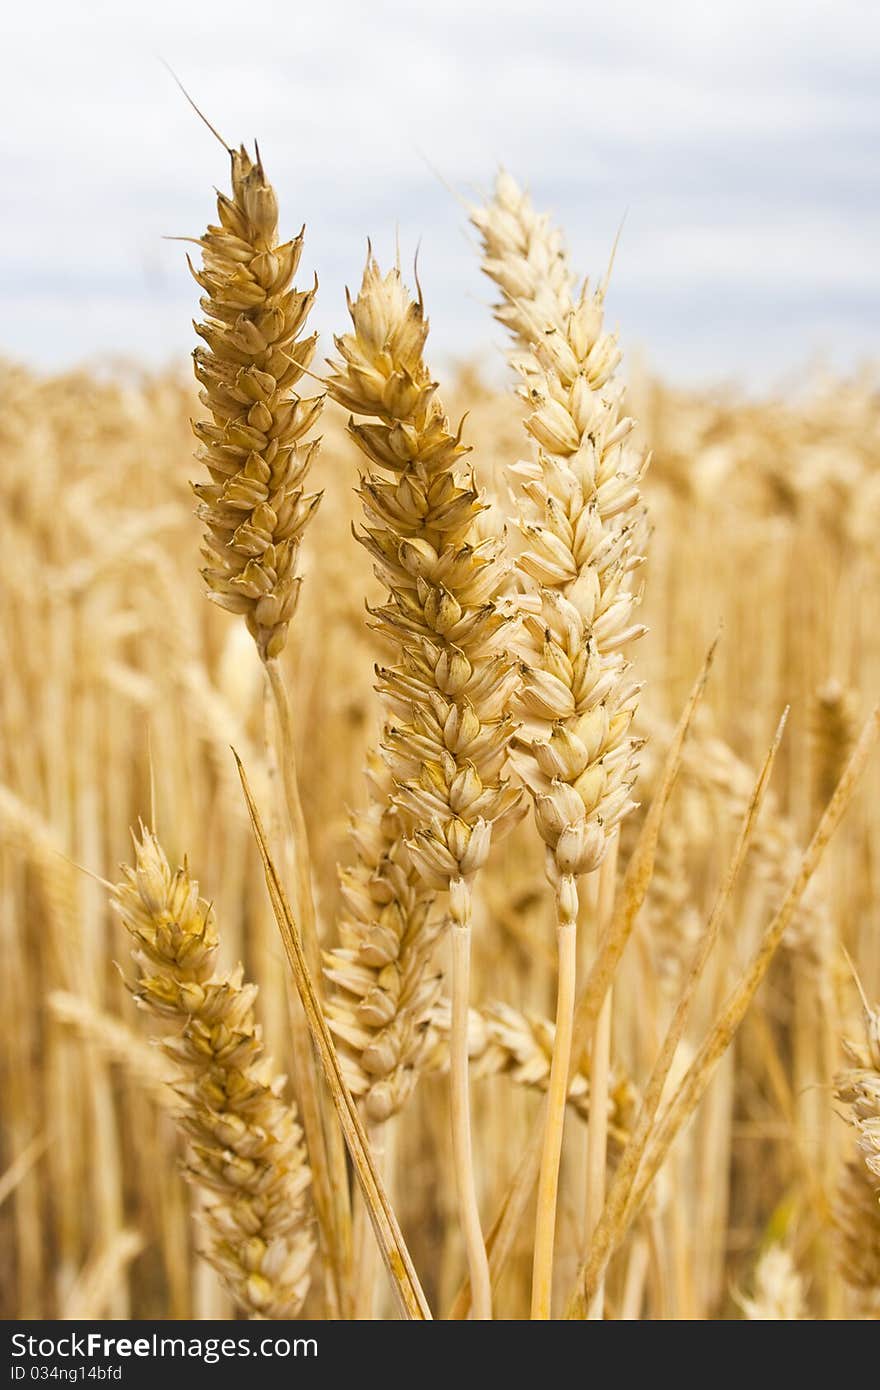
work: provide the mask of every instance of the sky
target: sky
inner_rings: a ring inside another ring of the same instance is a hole
[[[486,193],[500,164],[510,169],[563,226],[577,271],[599,277],[622,225],[607,311],[627,354],[674,383],[738,382],[758,391],[793,382],[810,366],[850,370],[880,354],[880,7],[872,0],[612,0],[308,0],[261,1],[207,0],[42,0],[4,8],[0,130],[0,353],[44,369],[120,358],[157,365],[187,360],[198,296],[175,236],[199,234],[228,175],[227,157],[184,100],[162,62],[168,62],[228,142],[258,140],[289,234],[308,224],[302,271],[320,276],[315,325],[326,335],[345,328],[345,285],[357,285],[369,236],[380,259],[411,265],[415,252],[431,320],[431,359],[441,369],[462,358],[500,369],[502,346],[463,202]]]

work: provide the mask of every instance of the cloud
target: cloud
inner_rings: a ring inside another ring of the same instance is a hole
[[[433,167],[460,190],[487,185],[498,162],[505,161],[564,222],[578,266],[600,271],[624,211],[628,216],[614,280],[624,335],[651,354],[656,345],[684,377],[729,376],[742,369],[744,337],[761,341],[760,365],[744,367],[753,380],[789,367],[834,335],[834,351],[844,364],[873,349],[880,287],[874,253],[880,226],[875,154],[880,114],[876,77],[880,12],[859,0],[791,5],[742,0],[656,5],[649,0],[620,0],[613,6],[507,0],[445,0],[438,6],[335,0],[309,6],[265,2],[251,12],[230,0],[213,0],[210,12],[188,0],[104,4],[48,0],[14,10],[7,27],[0,148],[4,164],[1,350],[45,366],[73,362],[84,352],[164,359],[187,352],[195,297],[178,245],[161,237],[196,232],[211,213],[211,183],[225,180],[225,158],[174,88],[157,55],[171,62],[214,122],[231,138],[258,136],[292,226],[308,221],[307,263],[321,274],[319,317],[325,332],[340,324],[343,285],[358,277],[367,233],[387,250],[398,235],[406,255],[422,240],[421,271],[433,309],[434,356],[491,345],[494,333],[461,209],[433,173]]]

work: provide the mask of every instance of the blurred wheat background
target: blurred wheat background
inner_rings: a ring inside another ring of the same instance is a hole
[[[200,1256],[212,1200],[192,1168],[212,1161],[193,1120],[199,1049],[179,996],[172,1055],[156,1044],[157,1021],[133,1002],[130,941],[109,900],[141,823],[155,830],[173,869],[185,865],[216,917],[222,983],[235,993],[238,962],[260,996],[238,995],[237,1038],[263,1042],[309,1130],[311,1055],[232,750],[239,755],[280,864],[293,873],[284,794],[291,761],[276,739],[268,674],[244,621],[205,601],[193,490],[193,423],[207,413],[185,368],[155,366],[183,352],[196,295],[182,301],[182,247],[166,245],[142,282],[124,260],[132,227],[201,233],[211,172],[170,201],[189,226],[171,226],[156,193],[162,150],[177,137],[160,121],[113,196],[99,159],[76,167],[88,194],[59,252],[61,296],[43,270],[50,124],[34,126],[35,169],[33,239],[19,218],[8,258],[0,417],[0,1312],[5,1318],[226,1318],[261,1310],[264,1291],[240,1269],[267,1270],[258,1242],[210,1264]],[[568,130],[546,166],[574,245],[602,248],[591,271],[605,271],[625,185],[647,189],[620,249],[624,406],[650,465],[642,480],[638,621],[648,629],[631,653],[639,771],[604,882],[585,872],[577,917],[576,986],[582,989],[602,948],[603,892],[618,905],[651,832],[650,808],[665,803],[647,889],[614,977],[599,1156],[610,1191],[634,1137],[651,1073],[726,877],[774,731],[789,709],[770,784],[649,1131],[653,1139],[787,894],[880,693],[880,373],[865,360],[875,346],[873,228],[878,209],[853,202],[858,165],[830,169],[807,124],[787,145],[779,109],[741,92],[726,107],[737,127],[741,100],[777,135],[779,165],[811,148],[839,194],[840,223],[813,218],[794,200],[760,252],[738,210],[744,298],[727,266],[728,235],[695,215],[685,238],[665,212],[690,196],[671,165],[652,189],[649,141],[623,180],[605,66],[587,92],[581,122],[561,118],[549,48],[532,128],[513,144],[528,168],[540,168],[553,130]],[[604,1276],[604,1316],[627,1319],[824,1319],[880,1317],[880,760],[873,756],[739,1026],[714,1060],[711,1082],[613,1246]],[[516,555],[511,475],[534,452],[485,307],[471,293],[480,259],[458,234],[467,219],[396,128],[388,148],[336,108],[321,137],[298,143],[279,120],[283,235],[316,211],[298,284],[320,263],[318,376],[347,322],[341,284],[357,288],[365,232],[380,232],[387,266],[398,214],[404,262],[425,222],[436,232],[419,263],[433,335],[428,350],[452,427],[463,426],[485,511],[478,525]],[[289,699],[317,925],[331,997],[345,975],[353,819],[366,825],[364,777],[387,717],[373,686],[392,645],[368,614],[385,596],[370,555],[356,540],[364,459],[347,428],[349,410],[328,398],[308,484],[324,494],[294,557],[304,582],[278,670]],[[487,1234],[543,1121],[554,1053],[557,965],[553,887],[530,810],[473,878],[469,1042],[474,1191]],[[467,1315],[466,1264],[450,1115],[450,945],[439,929],[414,1092],[382,1126],[360,1096],[370,1142],[434,1317]],[[329,1258],[321,1202],[340,1202],[341,1143],[323,1096],[326,1155],[311,1150],[302,1237],[286,1276],[304,1317],[396,1316],[348,1161],[355,1238],[344,1271]],[[553,1315],[564,1316],[596,1234],[596,1147],[589,1137],[597,1034],[574,1056],[556,1211]],[[495,1317],[529,1317],[536,1217],[531,1185],[494,1282]],[[222,127],[281,109],[272,81],[231,88],[227,59],[206,58],[201,96]],[[428,111],[413,133],[429,144],[447,110],[441,77],[455,71],[456,54],[439,43],[432,81],[389,44],[377,58],[384,91],[426,80]],[[459,184],[490,178],[511,91],[496,72],[499,97],[477,143],[455,122],[445,155]],[[714,662],[664,800],[676,726],[715,638]],[[597,128],[591,221],[569,133],[589,120]],[[259,1125],[287,1129],[268,1070],[255,1069]],[[716,55],[724,42],[682,7],[673,33]],[[856,97],[827,108],[850,121],[853,151],[870,123]],[[89,300],[89,266],[99,222],[112,241]],[[94,123],[88,92],[71,116],[81,150]],[[348,169],[344,212],[337,218],[328,167]],[[841,28],[808,9],[831,53]],[[511,46],[522,50],[526,15],[513,6]],[[466,81],[482,81],[476,26]],[[625,24],[606,36],[612,61],[627,37]],[[763,209],[761,189],[749,183],[742,206]],[[731,198],[747,161],[731,155]],[[335,1033],[349,1068],[343,1005]]]
[[[228,1311],[211,1274],[195,1260],[190,1205],[160,1066],[113,963],[126,955],[102,888],[73,865],[112,879],[131,854],[129,827],[150,816],[152,775],[157,826],[170,856],[187,854],[223,925],[223,954],[261,985],[261,1017],[274,1058],[291,1073],[285,966],[231,757],[234,745],[260,789],[267,783],[262,670],[246,632],[204,600],[197,574],[197,538],[188,486],[194,393],[177,378],[41,377],[7,366],[3,428],[2,888],[3,1302],[5,1316],[216,1316]],[[800,398],[746,404],[731,394],[687,394],[646,379],[631,386],[654,458],[644,486],[653,521],[638,672],[645,683],[640,801],[719,619],[724,626],[703,714],[661,834],[659,862],[615,996],[615,1062],[624,1091],[645,1074],[689,947],[710,906],[752,777],[785,703],[793,706],[761,842],[725,927],[693,1027],[698,1038],[795,863],[880,678],[877,529],[880,519],[880,396],[868,374],[859,380],[815,382]],[[869,999],[880,994],[878,770],[875,764],[835,840],[814,891],[658,1190],[615,1270],[617,1300],[635,1263],[647,1316],[734,1316],[764,1251],[781,1243],[793,1255],[811,1316],[840,1315],[848,1305],[833,1246],[834,1193],[852,1141],[832,1097],[840,1035],[860,1036],[859,1004],[842,946],[856,963]],[[347,856],[347,808],[361,801],[361,766],[376,729],[372,644],[363,609],[374,583],[367,558],[349,536],[357,462],[336,410],[326,410],[320,481],[327,494],[306,543],[305,584],[286,666],[300,725],[299,767],[326,940],[339,907],[335,864]],[[528,822],[502,848],[477,887],[474,999],[539,1019],[553,1018],[553,931],[539,850]],[[450,1183],[445,1087],[428,1075],[395,1132],[395,1199],[427,1288],[443,1307],[462,1274]],[[485,1209],[493,1211],[518,1159],[538,1098],[516,1075],[541,1075],[527,1049],[498,1076],[476,1081],[478,1173]],[[516,406],[466,372],[454,384],[453,411],[468,410],[478,465],[486,474],[521,451]],[[501,1310],[522,1317],[528,1281],[528,1241],[502,1284]],[[574,1260],[580,1219],[575,1198],[561,1212],[561,1240]],[[565,1159],[576,1171],[584,1139],[572,1125]]]

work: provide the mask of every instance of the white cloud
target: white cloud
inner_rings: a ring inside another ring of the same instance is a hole
[[[875,76],[880,45],[880,10],[867,0],[763,0],[595,3],[521,0],[444,0],[439,6],[336,0],[305,6],[267,0],[249,10],[237,1],[150,0],[114,4],[45,0],[7,16],[0,149],[4,164],[1,350],[49,365],[99,351],[162,359],[188,350],[194,293],[182,266],[181,248],[161,236],[196,231],[210,211],[212,184],[225,178],[225,160],[171,83],[158,55],[171,62],[209,115],[229,138],[258,136],[292,223],[309,221],[308,262],[322,273],[321,322],[327,330],[339,321],[343,282],[357,278],[367,233],[388,248],[398,226],[405,249],[422,239],[422,273],[434,303],[435,352],[449,353],[466,332],[475,348],[493,340],[480,300],[488,297],[464,237],[464,215],[427,166],[432,165],[459,188],[488,182],[499,159],[507,162],[564,221],[579,264],[600,268],[623,211],[629,209],[616,278],[625,332],[650,351],[661,324],[664,352],[684,374],[731,374],[739,364],[737,337],[682,318],[682,301],[728,318],[749,307],[765,370],[784,369],[827,337],[829,320],[844,361],[873,347],[880,286],[875,254],[880,222],[875,156],[880,110]],[[778,322],[796,311],[797,338],[779,334]]]

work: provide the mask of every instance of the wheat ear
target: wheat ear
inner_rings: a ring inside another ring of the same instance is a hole
[[[283,1079],[272,1074],[270,1058],[264,1057],[260,1030],[254,1015],[257,987],[244,982],[241,967],[227,973],[217,973],[218,934],[214,914],[185,865],[173,871],[155,835],[144,828],[134,841],[135,859],[114,891],[113,906],[134,940],[133,957],[139,970],[132,988],[138,1003],[166,1024],[165,1049],[177,1068],[183,1109],[180,1121],[187,1137],[187,1176],[212,1195],[204,1209],[207,1238],[206,1255],[237,1302],[255,1316],[281,1318],[296,1317],[306,1296],[314,1247],[306,1199],[310,1176],[295,1107],[281,1098]]]
[[[403,823],[408,860],[428,890],[449,892],[447,920],[451,928],[453,956],[451,1070],[454,1151],[460,1204],[475,1298],[475,1317],[491,1316],[491,1292],[474,1187],[467,1082],[467,1002],[472,880],[488,856],[492,834],[516,817],[519,795],[501,777],[513,726],[506,713],[513,668],[505,649],[508,621],[498,604],[504,581],[500,539],[479,540],[476,524],[483,507],[471,475],[460,472],[466,447],[448,423],[422,355],[428,330],[422,299],[412,301],[397,268],[384,276],[370,256],[357,299],[348,301],[354,331],[336,339],[339,359],[331,365],[330,394],[353,413],[349,431],[369,464],[359,487],[367,524],[361,536],[389,597],[373,614],[375,625],[397,651],[397,664],[379,669],[379,690],[389,717],[381,749],[395,785],[393,804]]]
[[[599,868],[623,816],[631,807],[637,743],[630,733],[638,688],[629,678],[622,649],[645,629],[633,622],[632,574],[641,562],[637,544],[644,524],[638,484],[648,460],[630,441],[634,422],[623,414],[621,395],[612,378],[620,357],[615,336],[603,331],[604,285],[592,292],[587,283],[576,297],[559,235],[508,175],[500,176],[491,202],[471,214],[483,242],[483,269],[502,292],[496,314],[515,336],[512,360],[521,377],[520,394],[531,409],[524,426],[538,448],[535,462],[514,466],[524,547],[516,562],[525,601],[522,679],[517,707],[525,722],[512,760],[533,797],[537,827],[547,847],[547,870],[556,898],[558,956],[557,1047],[552,1069],[538,1195],[533,1275],[532,1317],[550,1317],[556,1205],[572,1032],[579,878]],[[588,1197],[589,1225],[594,1227],[601,1205],[605,1163],[602,1132],[594,1127],[591,1134],[592,1197]],[[606,1075],[611,1003],[608,998],[594,1038],[595,1076]],[[609,911],[613,881],[603,894]]]
[[[400,815],[393,805],[394,788],[389,769],[375,750],[368,755],[366,773],[371,797],[365,813],[352,817],[351,836],[356,853],[354,865],[339,872],[343,909],[340,924],[341,944],[326,956],[325,975],[335,988],[326,1003],[329,1024],[339,1044],[340,1058],[349,1089],[362,1100],[368,1122],[376,1126],[401,1109],[416,1083],[430,1035],[432,1009],[440,987],[439,976],[428,969],[437,926],[429,913],[436,894],[425,887],[408,856]]]
[[[219,225],[209,227],[199,241],[204,265],[191,271],[205,293],[200,303],[206,319],[194,327],[207,346],[194,351],[195,374],[201,385],[200,397],[212,417],[193,424],[201,446],[196,453],[210,473],[210,482],[193,484],[205,528],[203,573],[209,597],[223,608],[243,615],[264,661],[278,656],[283,649],[300,582],[296,566],[301,537],[320,500],[320,494],[306,494],[303,484],[318,443],[303,441],[320,414],[323,398],[300,399],[293,389],[312,360],[317,336],[301,337],[317,286],[303,292],[291,287],[302,251],[303,235],[283,244],[278,239],[278,202],[259,157],[252,161],[244,148],[231,150],[232,198],[219,192],[217,202]]]

